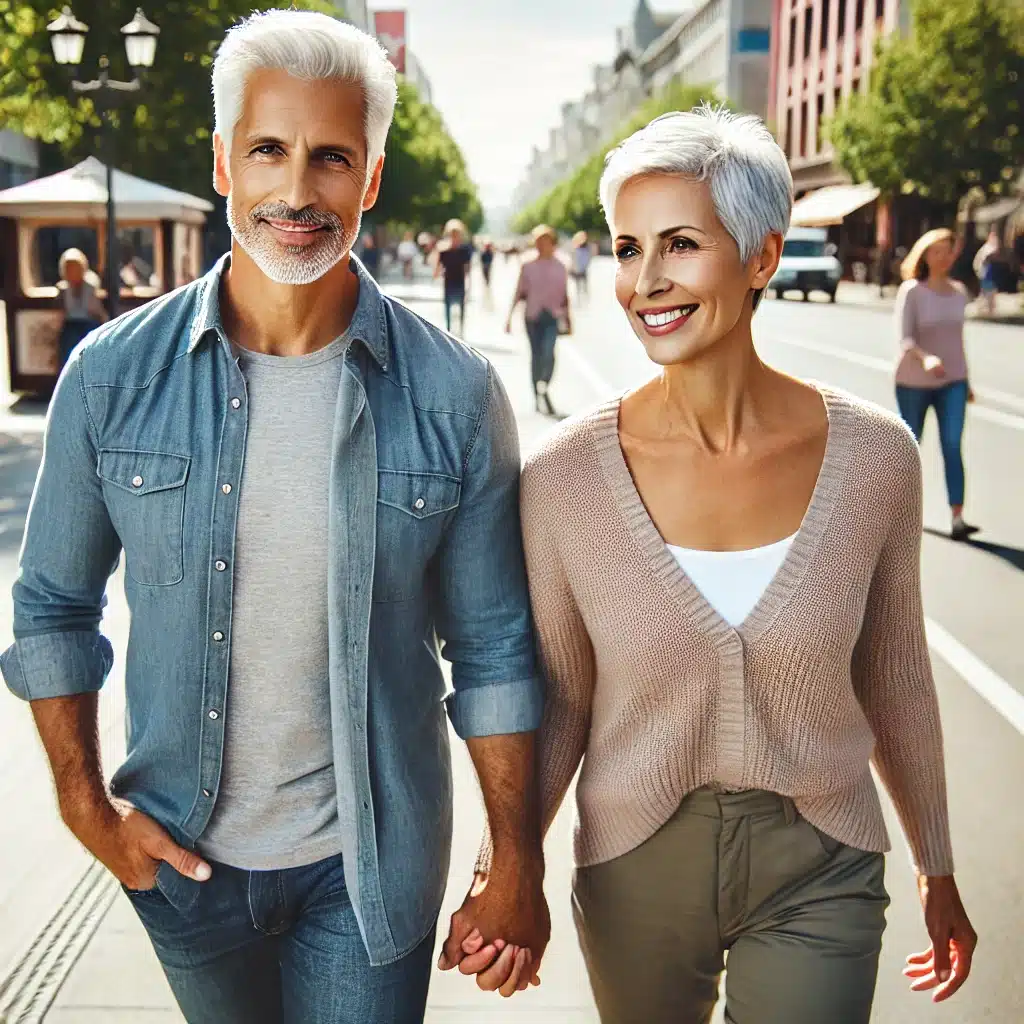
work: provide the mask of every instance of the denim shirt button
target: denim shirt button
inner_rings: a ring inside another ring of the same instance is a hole
[[[232,408],[236,410],[240,408],[241,404],[241,400],[237,397],[231,399],[231,403]]]
[[[213,632],[212,636],[213,640],[217,642],[222,642],[224,639],[224,633],[218,630]]]
[[[131,482],[133,487],[138,488],[143,487],[144,480],[142,476],[136,475]]]
[[[219,711],[215,709],[211,709],[208,713],[208,717],[212,720],[217,720],[220,715]]]
[[[422,498],[418,498],[414,504],[415,509],[422,510],[425,506],[425,500]]]
[[[232,490],[232,486],[228,483],[224,483],[221,488],[222,493],[226,495],[230,494]]]
[[[217,560],[215,563],[215,569],[219,572],[225,571],[227,567],[226,563],[222,560]]]
[[[202,792],[203,796],[207,798],[211,798],[212,794],[211,790],[203,788]]]

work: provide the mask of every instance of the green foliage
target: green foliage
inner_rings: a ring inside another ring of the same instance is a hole
[[[956,202],[974,188],[990,194],[1005,190],[1024,161],[1022,109],[1024,102],[1024,9],[1019,0],[915,0],[912,34],[880,41],[868,94],[851,97],[828,127],[839,162],[856,181],[871,181],[888,195],[914,192],[942,203]]]
[[[228,28],[256,7],[252,0],[166,0],[150,13],[161,29],[155,67],[147,73],[144,90],[122,112],[114,111],[114,163],[123,170],[201,196],[212,197],[212,102],[210,76],[215,51]],[[99,116],[90,99],[72,96],[67,71],[54,64],[45,25],[58,14],[59,0],[0,0],[0,125],[61,147],[64,162],[76,162],[91,154],[102,155]],[[483,215],[460,151],[448,134],[436,110],[421,101],[412,85],[400,84],[400,102],[388,146],[384,186],[375,219],[437,224],[447,216],[459,216],[476,229]],[[133,18],[138,0],[74,0],[75,15],[90,26],[81,74],[93,74],[101,54],[109,55],[113,77],[131,79],[119,28]],[[260,3],[259,7],[298,7],[338,15],[340,6],[328,0],[287,0],[277,3]]]
[[[378,222],[405,225],[421,229],[439,229],[447,219],[458,216],[472,233],[478,231],[483,221],[483,211],[460,149],[449,134],[438,111],[422,100],[415,86],[401,79],[395,117],[389,134],[380,195],[371,216]]]
[[[512,226],[517,233],[526,233],[539,223],[546,223],[569,234],[579,230],[600,233],[606,230],[606,221],[599,202],[598,189],[607,151],[660,115],[679,110],[688,110],[704,102],[715,104],[720,103],[711,88],[687,85],[674,81],[644,103],[619,130],[572,174],[552,188],[549,192],[519,213]]]

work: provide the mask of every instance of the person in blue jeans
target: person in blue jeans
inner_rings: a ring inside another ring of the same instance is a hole
[[[450,333],[453,329],[452,310],[459,309],[459,334],[464,333],[467,281],[472,261],[473,250],[466,240],[466,230],[464,224],[455,218],[446,223],[444,232],[445,239],[439,247],[434,277],[443,277],[443,290],[446,324],[446,328]]]
[[[964,341],[964,319],[969,296],[963,284],[948,277],[958,253],[958,241],[949,229],[936,229],[925,234],[910,251],[901,268],[904,281],[898,294],[895,317],[900,353],[895,377],[897,403],[902,417],[919,441],[922,435],[928,410],[934,408],[938,423],[951,516],[950,536],[955,540],[964,541],[979,530],[964,520],[965,482],[962,443],[967,405],[972,399]]]
[[[102,327],[73,354],[56,385],[14,593],[14,643],[0,658],[4,680],[31,708],[51,766],[63,819],[82,844],[118,878],[145,928],[188,1024],[418,1024],[424,1017],[439,912],[448,876],[453,810],[448,724],[467,742],[482,788],[497,856],[484,885],[467,863],[467,897],[450,925],[453,944],[480,938],[500,956],[476,983],[507,995],[535,980],[549,935],[534,767],[534,737],[543,705],[518,521],[519,449],[510,403],[490,363],[385,295],[350,251],[380,186],[385,141],[396,99],[395,72],[378,42],[351,26],[317,13],[276,10],[247,19],[228,33],[213,64],[215,187],[227,200],[233,247],[204,278]],[[114,656],[100,626],[108,579],[122,557],[130,623],[125,673],[127,756],[106,786],[97,741],[97,698]],[[442,655],[452,664],[450,694],[441,670]]]

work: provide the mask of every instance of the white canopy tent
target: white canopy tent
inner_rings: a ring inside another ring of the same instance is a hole
[[[72,168],[0,192],[0,217],[77,221],[102,221],[107,213],[106,167],[94,157],[89,157]],[[115,169],[113,173],[113,194],[117,219],[121,221],[153,221],[166,220],[187,224],[202,225],[214,206],[207,200],[151,182]]]

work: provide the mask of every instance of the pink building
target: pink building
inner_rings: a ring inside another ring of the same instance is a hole
[[[797,197],[808,190],[849,181],[843,171],[832,164],[832,151],[821,127],[845,96],[867,88],[876,40],[900,26],[900,0],[774,0],[768,118],[790,161]]]

